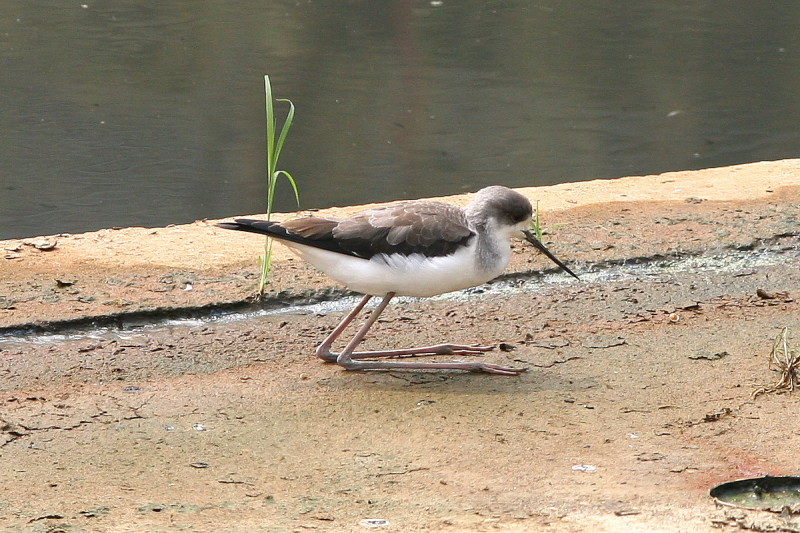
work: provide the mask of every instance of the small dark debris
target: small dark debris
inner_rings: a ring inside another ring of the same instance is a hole
[[[52,514],[44,515],[37,517],[33,518],[28,521],[28,523],[30,523],[42,520],[50,520],[63,519],[64,517],[63,515],[57,514]]]
[[[509,343],[501,342],[498,346],[501,352],[510,352],[515,350],[518,348],[514,345]]]
[[[80,347],[76,350],[80,353],[85,353],[96,350],[97,349],[102,347],[102,346],[102,343],[92,344],[86,346]]]
[[[201,469],[209,468],[210,466],[208,463],[204,462],[195,462],[190,464],[190,466],[194,468]]]
[[[664,460],[665,455],[658,452],[645,452],[639,453],[636,457],[638,461],[647,462]]]
[[[717,360],[729,355],[731,355],[726,351],[721,351],[713,354],[709,353],[704,353],[689,355],[689,359],[696,360]]]
[[[554,349],[569,346],[569,341],[563,338],[551,338],[544,340],[537,340],[532,333],[526,333],[524,343],[529,346],[538,347],[546,349]]]
[[[103,506],[96,509],[86,510],[82,510],[77,513],[87,518],[96,518],[108,514],[109,511],[109,507]]]
[[[756,295],[760,298],[765,300],[782,299],[788,299],[789,295],[787,292],[769,292],[760,288],[756,290]]]
[[[773,293],[767,292],[766,290],[759,288],[756,292],[757,296],[763,299],[775,299],[776,297],[777,296]]]
[[[624,338],[617,336],[594,336],[588,338],[583,342],[583,346],[587,348],[594,348],[603,349],[627,344]]]
[[[546,362],[537,363],[529,360],[519,358],[515,358],[514,362],[525,364],[529,364],[538,368],[550,368],[558,364],[562,364],[570,361],[582,359],[580,356],[566,356],[553,359]]]
[[[709,413],[705,415],[701,422],[704,423],[716,422],[725,417],[732,414],[732,409],[727,407],[726,407],[715,413]]]

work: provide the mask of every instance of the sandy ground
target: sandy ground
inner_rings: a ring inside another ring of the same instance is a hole
[[[716,483],[748,476],[800,474],[796,394],[768,394],[752,399],[754,389],[779,378],[767,365],[772,342],[783,326],[800,342],[800,161],[781,162],[524,190],[540,202],[551,248],[583,276],[577,283],[562,275],[538,275],[547,263],[519,244],[503,290],[477,290],[457,297],[396,302],[384,315],[365,344],[374,348],[431,344],[446,340],[499,346],[484,359],[530,368],[519,378],[450,372],[347,372],[314,359],[313,348],[341,317],[342,311],[293,312],[234,322],[217,321],[140,329],[132,327],[168,316],[196,314],[215,306],[237,309],[252,291],[259,238],[218,230],[206,222],[168,228],[106,230],[89,234],[0,242],[0,370],[0,523],[7,532],[108,531],[464,531],[800,531],[800,518],[716,507],[707,492]],[[342,293],[323,277],[279,252],[269,305],[337,297]],[[79,333],[93,322],[125,328],[63,339],[35,337],[34,332]]]

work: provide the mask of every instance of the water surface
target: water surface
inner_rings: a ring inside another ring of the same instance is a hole
[[[473,191],[488,184],[526,186],[706,167],[799,156],[800,35],[796,30],[800,4],[786,0],[764,3],[740,1],[615,2],[547,1],[304,1],[258,3],[192,2],[0,3],[0,239],[131,225],[155,226],[264,211],[263,74],[271,75],[275,96],[291,98],[298,109],[281,163],[300,183],[302,209]],[[287,186],[277,201],[278,210],[295,209]]]

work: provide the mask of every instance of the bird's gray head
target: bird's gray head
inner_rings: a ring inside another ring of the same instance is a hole
[[[517,226],[528,222],[532,217],[533,209],[529,199],[517,192],[504,186],[491,186],[482,189],[475,194],[465,209],[467,217],[471,222],[477,225],[484,225],[491,220],[502,226]]]
[[[470,223],[477,228],[487,228],[508,238],[513,237],[524,238],[561,268],[574,277],[579,277],[548,250],[528,226],[531,220],[533,212],[532,206],[528,199],[519,193],[503,186],[489,186],[477,192],[465,209],[466,215]]]

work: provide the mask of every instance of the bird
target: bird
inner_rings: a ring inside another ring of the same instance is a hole
[[[392,299],[397,296],[428,297],[481,285],[499,276],[505,269],[511,257],[511,238],[525,239],[566,272],[577,279],[577,275],[546,248],[531,229],[533,206],[527,198],[513,189],[495,184],[477,191],[465,207],[429,200],[401,201],[367,209],[345,219],[309,216],[282,222],[245,218],[215,224],[220,228],[262,234],[280,241],[299,257],[351,290],[364,295],[355,308],[345,316],[316,349],[316,355],[324,361],[338,364],[347,370],[408,370],[447,369],[515,376],[527,370],[478,361],[423,362],[409,356],[451,355],[478,355],[490,350],[492,346],[453,344],[371,351],[355,350]],[[333,344],[356,318],[374,296],[382,299],[353,337],[340,352],[332,351]]]

